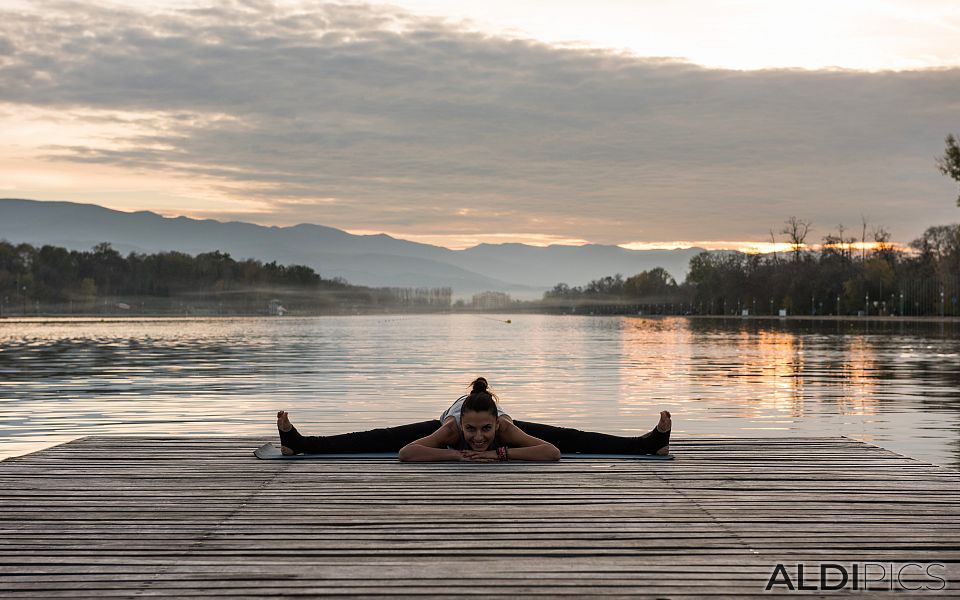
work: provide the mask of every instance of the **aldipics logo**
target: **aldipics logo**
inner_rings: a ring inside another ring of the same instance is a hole
[[[842,564],[838,563],[798,563],[794,565],[777,564],[770,576],[764,591],[829,591],[848,590],[853,591],[934,592],[946,589],[947,580],[942,576],[946,568],[942,563],[891,563],[863,562]]]

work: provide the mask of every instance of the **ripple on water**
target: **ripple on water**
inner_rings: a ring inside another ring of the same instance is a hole
[[[327,433],[422,420],[436,416],[478,374],[489,378],[509,413],[522,418],[623,434],[647,431],[663,407],[675,413],[677,435],[847,435],[933,462],[960,467],[960,402],[960,335],[957,330],[917,325],[865,330],[829,323],[688,320],[683,318],[588,317],[511,315],[511,325],[474,315],[428,315],[424,316],[83,321],[0,322],[0,456],[16,455],[29,447],[89,434],[264,434],[272,431],[272,416],[278,408],[289,409],[304,431]]]

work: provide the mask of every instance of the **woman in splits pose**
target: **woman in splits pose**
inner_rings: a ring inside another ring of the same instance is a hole
[[[441,415],[439,419],[395,427],[330,436],[302,436],[292,424],[286,411],[279,411],[277,417],[283,454],[312,454],[398,452],[400,461],[456,461],[489,462],[510,460],[543,461],[558,461],[562,453],[635,454],[667,454],[671,427],[670,413],[662,410],[658,425],[644,436],[624,437],[514,420],[498,408],[496,395],[489,389],[486,379],[480,377],[472,382],[470,394],[461,397]]]

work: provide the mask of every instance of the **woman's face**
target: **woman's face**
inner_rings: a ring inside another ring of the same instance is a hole
[[[496,416],[488,412],[482,412],[468,411],[461,414],[460,422],[463,436],[470,448],[475,451],[485,451],[490,447],[494,440],[498,426],[498,421]]]

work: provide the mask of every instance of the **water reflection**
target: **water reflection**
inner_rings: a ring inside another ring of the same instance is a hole
[[[960,466],[960,400],[960,336],[954,327],[894,324],[888,326],[786,321],[512,315],[512,323],[471,315],[451,316],[205,319],[0,321],[0,457],[78,436],[105,433],[198,434],[268,434],[275,409],[288,408],[303,428],[320,434],[435,417],[478,373],[489,377],[510,413],[528,419],[620,433],[647,431],[662,407],[676,413],[678,435],[780,436],[785,435],[847,435],[940,464]]]

